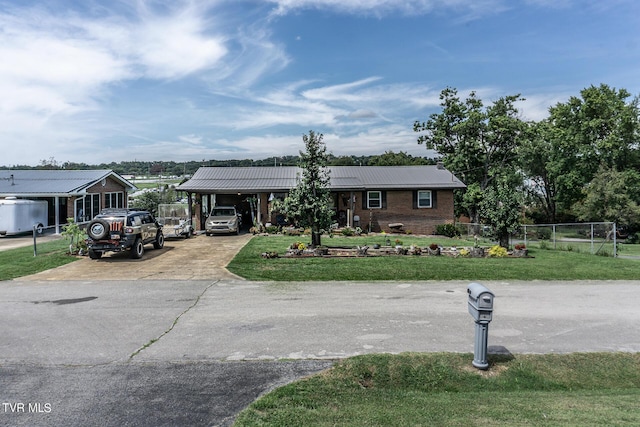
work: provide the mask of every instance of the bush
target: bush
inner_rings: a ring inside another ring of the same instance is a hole
[[[435,234],[439,235],[443,235],[450,238],[457,237],[461,236],[460,235],[460,231],[456,228],[454,224],[440,224],[435,226]]]
[[[355,233],[353,229],[348,227],[342,229],[341,234],[344,236],[353,236]]]
[[[493,246],[489,249],[489,256],[492,257],[506,257],[508,253],[507,254],[507,249],[501,246],[497,245]]]
[[[67,224],[63,225],[61,235],[70,240],[69,251],[70,254],[83,254],[88,250],[86,241],[85,240],[87,236],[84,230],[75,222],[73,218],[67,218]]]
[[[279,230],[278,226],[267,226],[265,230],[268,234],[277,234]]]
[[[536,235],[539,240],[548,240],[551,238],[552,230],[548,228],[538,228],[536,232]]]

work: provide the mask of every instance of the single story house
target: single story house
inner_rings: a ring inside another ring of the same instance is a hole
[[[455,176],[440,164],[425,166],[329,166],[331,200],[338,226],[360,227],[372,231],[402,231],[417,234],[432,234],[436,225],[455,222],[454,207],[454,190],[467,187]],[[273,210],[271,202],[275,199],[283,199],[296,184],[302,175],[302,169],[288,166],[280,167],[200,167],[192,178],[177,187],[178,190],[187,192],[191,205],[195,205],[195,229],[203,229],[207,214],[214,206],[234,205],[243,215],[243,223],[281,224],[284,219],[280,213]],[[195,204],[191,202],[195,195]]]
[[[104,208],[127,208],[128,193],[137,189],[134,185],[112,170],[0,170],[0,198],[15,197],[20,199],[43,200],[48,201],[48,226],[55,226],[56,233],[60,233],[60,224],[67,224],[67,218],[73,218],[76,222],[81,223],[89,221]]]

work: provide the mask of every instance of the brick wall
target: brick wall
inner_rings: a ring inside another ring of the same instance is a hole
[[[100,209],[104,208],[105,204],[105,198],[104,193],[122,192],[124,199],[123,198],[124,207],[127,207],[127,202],[128,196],[124,186],[110,177],[107,177],[104,187],[100,181],[86,190],[87,194],[100,194]],[[69,197],[67,204],[67,218],[74,218],[74,209],[76,197]]]
[[[436,205],[432,208],[414,208],[414,191],[386,191],[386,202],[384,207],[380,209],[363,209],[363,198],[367,196],[365,191],[357,193],[354,214],[360,216],[360,227],[367,230],[371,223],[371,232],[394,232],[388,224],[399,223],[403,224],[401,232],[410,232],[414,234],[433,234],[436,225],[454,222],[453,190],[433,190],[432,195]]]

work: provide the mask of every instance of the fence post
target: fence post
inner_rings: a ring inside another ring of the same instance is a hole
[[[35,223],[33,226],[33,249],[34,257],[38,256],[37,255],[37,246],[36,242],[37,226]]]
[[[552,227],[553,233],[553,243],[554,249],[557,249],[556,244],[556,227],[555,223]]]
[[[616,224],[614,221],[613,226],[613,256],[614,258],[617,257],[617,233]]]
[[[592,222],[590,226],[591,230],[590,237],[591,249],[591,253],[593,256],[594,252],[594,225]]]
[[[526,248],[527,246],[527,226],[525,225],[523,225],[524,231],[524,244]]]

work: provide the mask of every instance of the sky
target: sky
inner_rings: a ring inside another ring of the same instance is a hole
[[[447,87],[456,88],[462,98],[474,90],[486,105],[505,95],[519,94],[526,99],[518,104],[523,120],[538,120],[545,118],[549,107],[579,94],[582,89],[602,83],[640,95],[640,2],[634,0],[45,0],[0,0],[0,166],[37,165],[44,161],[96,164],[125,161],[166,161],[255,159],[298,154],[304,147],[302,136],[311,130],[322,135],[328,151],[335,155],[371,155],[402,151],[415,156],[433,155],[418,143],[412,124],[440,111],[439,93]]]

